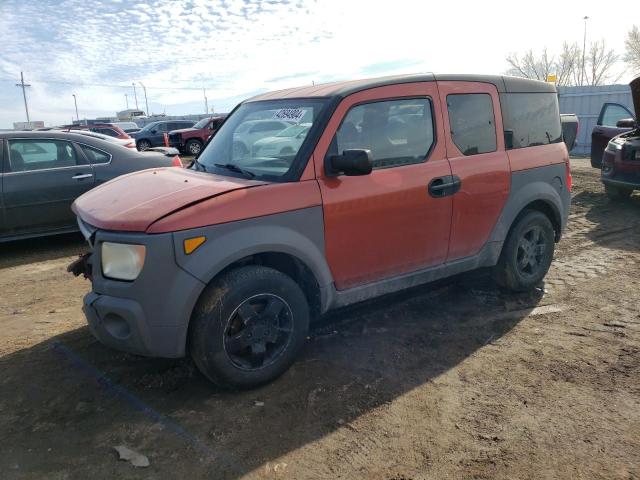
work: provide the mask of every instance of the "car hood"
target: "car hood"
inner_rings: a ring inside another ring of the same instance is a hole
[[[199,131],[201,129],[189,128],[184,128],[182,129],[172,130],[168,133],[173,134],[175,134],[190,133]]]
[[[72,209],[83,221],[95,227],[106,230],[137,232],[145,232],[148,227],[159,219],[202,201],[237,190],[255,187],[267,183],[256,181],[222,176],[173,167],[152,169],[136,172],[119,177],[93,189],[78,198],[74,203]]]
[[[630,84],[632,95],[635,112],[636,120],[638,122],[640,122],[640,76],[630,82]]]
[[[276,145],[283,144],[287,144],[291,143],[291,139],[287,137],[269,137],[258,140],[253,144],[257,146]]]

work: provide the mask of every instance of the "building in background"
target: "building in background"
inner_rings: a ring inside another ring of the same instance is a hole
[[[45,127],[44,121],[31,121],[29,122],[14,122],[13,124],[14,130],[32,130]]]

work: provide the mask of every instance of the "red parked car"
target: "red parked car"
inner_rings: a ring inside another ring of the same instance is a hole
[[[568,151],[563,142],[556,87],[548,83],[503,76],[422,74],[318,85],[263,94],[245,101],[234,110],[189,169],[154,169],[123,176],[83,195],[73,204],[82,230],[92,247],[92,253],[71,267],[75,274],[84,273],[92,279],[92,291],[85,296],[83,308],[93,335],[113,348],[150,356],[179,357],[190,354],[201,371],[219,386],[248,389],[272,380],[288,369],[305,343],[310,322],[329,310],[482,267],[492,267],[498,284],[515,291],[530,290],[545,278],[569,215],[571,180]],[[233,144],[248,139],[254,144],[275,136],[270,124],[305,125],[290,150],[238,149]]]
[[[207,141],[219,128],[222,124],[225,118],[224,116],[217,116],[215,117],[203,118],[190,128],[175,130],[169,132],[169,145],[177,149],[183,153],[196,156],[201,152],[203,146]]]

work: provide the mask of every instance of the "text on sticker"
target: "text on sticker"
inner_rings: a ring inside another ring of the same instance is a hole
[[[306,113],[306,109],[290,108],[284,108],[275,112],[273,118],[281,120],[292,121],[299,123]]]

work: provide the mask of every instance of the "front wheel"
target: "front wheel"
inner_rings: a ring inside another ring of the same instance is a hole
[[[200,153],[202,148],[202,144],[200,141],[191,139],[187,142],[185,146],[186,151],[191,155],[195,156],[199,154]]]
[[[632,189],[618,187],[611,185],[605,184],[605,193],[611,200],[616,201],[624,201],[630,198],[633,191]]]
[[[139,140],[137,143],[137,149],[140,151],[145,151],[151,148],[151,143],[147,140],[146,140],[142,139],[144,140]]]
[[[190,334],[190,344],[191,356],[201,372],[217,385],[224,388],[243,389],[253,388],[272,381],[288,369],[303,346],[309,328],[309,309],[305,295],[297,284],[288,276],[274,269],[258,266],[247,266],[228,272],[207,287],[194,312]]]
[[[555,245],[555,238],[553,226],[547,216],[541,212],[534,210],[525,210],[514,223],[507,237],[498,263],[494,269],[494,278],[498,284],[508,289],[520,292],[530,290],[542,281],[552,263]]]

